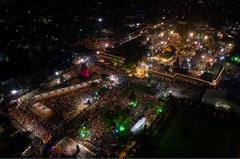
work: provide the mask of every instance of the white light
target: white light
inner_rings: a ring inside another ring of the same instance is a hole
[[[222,56],[221,55],[220,60],[224,60],[225,58],[226,57]]]
[[[200,57],[203,59],[206,57],[203,55]]]
[[[173,34],[174,32],[175,31],[170,31],[170,34]]]
[[[146,123],[146,118],[144,117],[142,118],[131,128],[131,132],[134,134],[138,131],[144,128],[144,126]]]
[[[164,35],[164,33],[162,31],[159,35],[159,37],[163,37]]]
[[[204,37],[204,40],[207,40],[208,38],[208,36],[206,34]]]
[[[222,49],[219,51],[224,52],[224,48],[220,48]]]
[[[98,18],[98,21],[101,22],[102,22],[102,18]]]
[[[189,39],[186,39],[187,42],[189,42]]]
[[[201,50],[203,47],[201,44],[200,46]]]
[[[82,64],[85,60],[84,59],[80,59],[80,61]]]
[[[199,43],[196,41],[193,43],[196,45]]]
[[[194,33],[192,32],[188,35],[191,37],[193,37]]]
[[[105,47],[108,47],[110,45],[107,43],[105,43]]]
[[[211,62],[214,60],[211,58],[208,60]]]
[[[232,44],[230,42],[229,47],[232,47]]]
[[[15,95],[17,92],[17,90],[13,90],[12,89],[11,94]]]
[[[58,77],[59,73],[58,70],[57,72],[56,70],[55,75],[57,75]]]
[[[60,84],[61,82],[59,78],[57,80],[57,84]]]
[[[188,57],[187,62],[190,62],[190,59]]]
[[[101,52],[97,51],[96,54],[99,54]]]

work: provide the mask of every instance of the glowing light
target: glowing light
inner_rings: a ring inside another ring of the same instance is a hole
[[[138,132],[139,131],[144,128],[144,126],[146,123],[146,118],[145,117],[141,118],[131,129],[131,132],[134,134]]]
[[[80,138],[83,139],[87,137],[89,133],[86,127],[85,126],[80,128],[79,127],[78,133]]]
[[[203,55],[200,57],[203,59],[206,57]]]
[[[104,20],[102,18],[98,18],[98,22],[102,22]]]
[[[164,33],[162,31],[159,35],[159,37],[163,37],[164,35]]]
[[[60,74],[57,70],[55,73],[56,77],[57,76]]]
[[[208,40],[208,36],[206,34],[204,37],[204,40]]]
[[[100,54],[100,51],[97,51],[96,54]]]
[[[114,86],[119,84],[119,78],[115,75],[111,75],[108,77],[111,82],[112,80],[112,85]]]
[[[191,37],[195,36],[194,35],[194,33],[192,32],[188,35]]]
[[[157,115],[158,114],[163,112],[162,108],[160,107],[159,106],[156,110]]]
[[[11,90],[11,94],[15,95],[17,92],[17,90]]]
[[[107,43],[105,43],[105,47],[108,47],[110,45]]]
[[[82,64],[85,60],[84,59],[80,59],[80,61]]]
[[[125,127],[121,125],[119,127],[119,131],[121,132],[125,131]]]
[[[170,31],[170,34],[173,34],[174,32],[175,31]]]
[[[226,57],[222,56],[221,55],[220,60],[224,60],[225,58]]]
[[[138,104],[137,100],[131,100],[133,101],[129,102],[129,106],[133,108],[135,108],[139,105]]]

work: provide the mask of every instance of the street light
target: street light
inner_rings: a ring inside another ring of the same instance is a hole
[[[164,33],[162,32],[158,35],[161,37],[165,36],[164,35]]]
[[[11,94],[14,95],[17,93],[17,90],[11,90]]]
[[[192,32],[188,35],[191,37],[193,37],[194,33]]]
[[[102,22],[104,20],[102,18],[98,18],[98,22]]]
[[[58,70],[57,72],[56,70],[55,75],[58,76],[59,74]]]
[[[110,45],[107,43],[105,43],[105,47],[108,47]]]

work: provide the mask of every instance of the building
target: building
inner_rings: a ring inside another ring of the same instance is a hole
[[[232,109],[234,112],[239,113],[240,113],[240,106],[235,103],[231,100],[229,92],[226,90],[221,90],[210,89],[206,90],[202,98],[202,103],[214,105],[216,108],[221,109],[228,110]]]

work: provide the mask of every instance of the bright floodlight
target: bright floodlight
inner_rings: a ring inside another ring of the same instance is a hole
[[[164,35],[164,33],[162,32],[158,35],[161,37],[165,36]]]
[[[98,18],[98,22],[102,22],[102,18]]]
[[[105,43],[105,47],[108,47],[110,45],[107,43]]]
[[[84,59],[80,59],[80,62],[83,63],[84,61]]]
[[[59,73],[58,70],[57,72],[56,70],[55,75],[57,75],[58,77]]]
[[[188,35],[191,37],[193,37],[194,33],[192,32]]]
[[[204,40],[208,40],[208,36],[206,34],[204,37]]]
[[[226,57],[222,56],[221,55],[220,60],[224,60],[225,58]]]
[[[17,90],[13,90],[12,89],[11,94],[15,95],[17,92]]]

